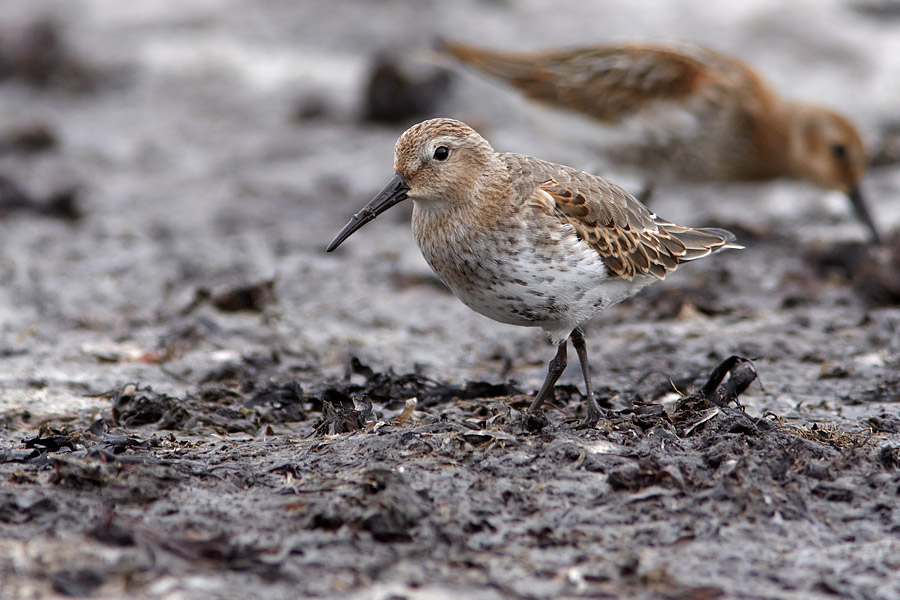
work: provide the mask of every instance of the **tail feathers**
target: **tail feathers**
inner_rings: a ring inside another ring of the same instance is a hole
[[[684,245],[685,249],[684,254],[678,257],[680,263],[701,258],[719,250],[730,249],[741,249],[745,247],[737,243],[735,235],[726,230],[717,228],[691,228],[667,224],[663,227],[666,232]]]

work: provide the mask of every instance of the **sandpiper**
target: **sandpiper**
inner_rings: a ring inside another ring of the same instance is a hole
[[[541,327],[559,347],[546,377],[529,410],[533,415],[550,395],[567,362],[566,339],[571,339],[580,361],[586,387],[587,424],[595,424],[602,414],[593,395],[582,325],[597,312],[630,297],[686,262],[725,248],[740,248],[731,232],[714,228],[694,229],[663,221],[620,187],[591,174],[524,155],[495,152],[488,142],[466,124],[452,119],[432,119],[410,127],[395,144],[394,175],[386,187],[355,215],[327,246],[328,253],[378,215],[407,198],[413,201],[412,230],[419,247],[434,272],[466,306],[503,324]]]
[[[740,181],[759,181],[785,177],[810,181],[825,189],[839,190],[847,195],[858,218],[868,228],[875,243],[882,240],[861,193],[860,184],[868,163],[861,136],[847,118],[825,107],[781,98],[756,71],[740,59],[698,46],[609,45],[525,53],[495,51],[444,41],[439,46],[450,55],[484,73],[507,83],[529,98],[551,108],[585,116],[593,123],[604,127],[602,134],[591,138],[608,160],[657,176],[667,172],[682,179]]]

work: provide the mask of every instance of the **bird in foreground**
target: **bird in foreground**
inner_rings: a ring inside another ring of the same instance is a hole
[[[740,59],[698,46],[609,45],[527,53],[496,51],[442,41],[441,50],[481,72],[507,83],[528,98],[549,107],[585,116],[606,130],[592,139],[610,161],[657,175],[662,171],[686,180],[761,181],[784,177],[807,180],[823,188],[840,191],[848,196],[856,216],[868,229],[874,242],[881,243],[880,235],[859,186],[867,165],[867,155],[859,133],[847,118],[825,107],[782,98],[754,69]]]
[[[546,378],[528,410],[533,415],[553,392],[554,385],[567,365],[567,339],[571,339],[580,361],[586,389],[587,425],[595,425],[602,413],[593,395],[582,325],[599,311],[630,297],[685,263],[724,248],[740,248],[731,232],[715,228],[693,229],[663,221],[620,187],[588,173],[521,154],[496,153],[487,141],[467,125],[453,119],[431,119],[410,127],[395,144],[394,175],[385,188],[351,219],[326,248],[329,253],[380,213],[409,198],[413,201],[412,230],[421,252],[434,272],[464,305],[492,319],[509,324],[543,328],[558,347]]]

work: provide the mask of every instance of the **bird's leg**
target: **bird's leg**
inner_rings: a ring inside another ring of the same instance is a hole
[[[558,350],[556,355],[549,364],[548,373],[542,386],[529,408],[529,413],[534,414],[540,407],[547,396],[552,394],[555,383],[559,378],[566,367],[567,363],[567,353],[566,340],[563,340],[558,346]]]
[[[594,397],[591,383],[587,353],[583,332],[580,327],[574,329],[570,336],[579,359],[582,370],[585,383],[587,410],[587,415],[583,424],[587,427],[593,427],[598,421],[602,415],[600,408]]]

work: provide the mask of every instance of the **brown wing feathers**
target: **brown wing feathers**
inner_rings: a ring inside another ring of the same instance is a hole
[[[643,274],[663,278],[681,263],[699,258],[723,247],[736,247],[732,233],[718,229],[692,229],[657,220],[633,198],[624,194],[618,201],[600,202],[596,200],[589,201],[584,194],[550,180],[540,187],[555,200],[554,214],[564,222],[572,226],[578,236],[600,255],[611,275],[631,279],[636,275]]]

